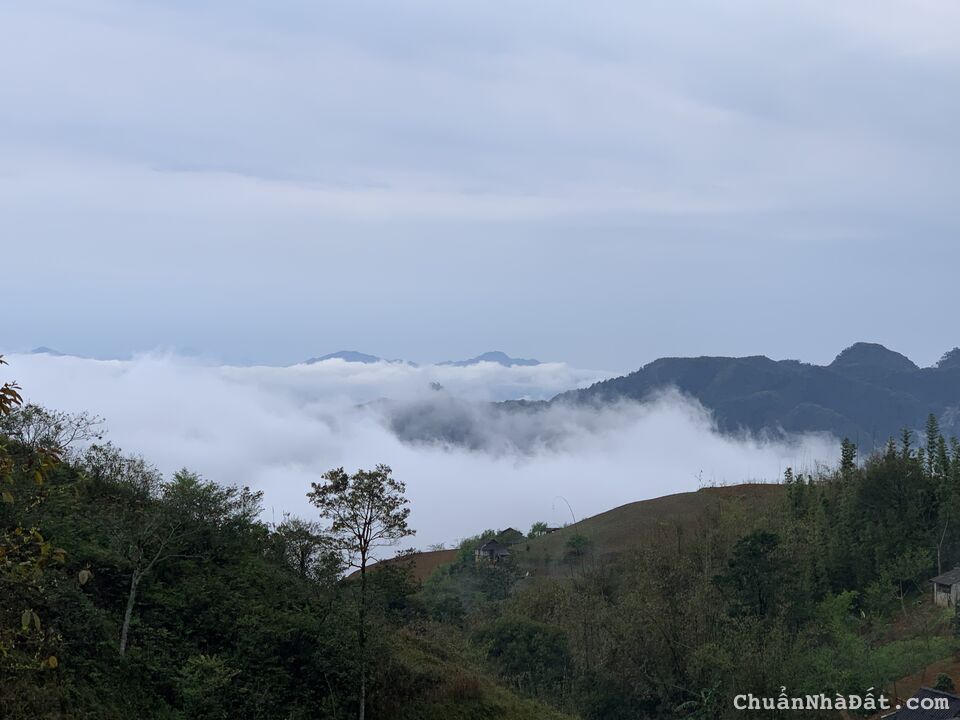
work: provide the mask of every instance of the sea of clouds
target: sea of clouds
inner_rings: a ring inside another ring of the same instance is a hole
[[[540,410],[509,412],[489,403],[505,399],[543,399],[570,388],[586,386],[606,375],[557,363],[510,368],[488,363],[463,368],[335,361],[287,367],[241,367],[217,365],[164,352],[123,360],[102,360],[46,355],[9,355],[3,378],[19,381],[27,401],[70,412],[88,411],[106,419],[107,439],[127,451],[142,455],[167,474],[184,466],[220,483],[246,485],[264,492],[265,519],[279,521],[285,513],[313,517],[304,494],[326,469],[342,466],[350,470],[386,462],[407,486],[417,536],[407,543],[423,548],[438,542],[450,543],[488,528],[527,528],[536,520],[559,524],[601,512],[621,504],[675,492],[696,490],[700,485],[777,480],[786,467],[807,468],[834,460],[837,450],[833,438],[806,436],[778,440],[720,435],[709,413],[695,401],[670,391],[644,403],[626,402],[604,407],[577,407],[555,404]]]

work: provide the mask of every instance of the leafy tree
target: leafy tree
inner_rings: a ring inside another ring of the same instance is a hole
[[[906,612],[905,600],[908,593],[919,589],[920,580],[928,573],[931,564],[929,551],[925,548],[912,548],[893,559],[889,565],[887,571],[890,583],[895,587],[895,594],[901,605],[902,612]]]
[[[313,483],[308,499],[319,509],[320,515],[330,521],[329,533],[335,546],[343,553],[346,563],[360,570],[360,591],[357,611],[358,651],[360,661],[359,720],[364,720],[366,708],[367,664],[367,567],[379,548],[395,545],[400,539],[416,534],[408,525],[410,510],[404,494],[406,485],[393,477],[391,467],[380,463],[373,471],[359,470],[350,476],[342,467],[326,472],[323,476],[324,483]]]
[[[214,655],[199,654],[188,658],[178,674],[177,682],[185,714],[194,720],[224,720],[229,717],[227,693],[233,680],[240,672],[232,667],[221,657]]]
[[[583,555],[591,545],[589,538],[579,533],[571,536],[567,541],[565,545],[569,554],[574,557],[579,557]]]
[[[21,388],[17,383],[6,381],[0,387],[0,415],[6,416],[22,405],[22,397],[19,392]],[[0,365],[6,365],[8,364],[0,354]]]
[[[548,526],[546,522],[538,521],[533,523],[529,532],[528,537],[533,538],[539,537],[545,535],[547,532]]]
[[[121,555],[128,567],[129,583],[117,652],[122,656],[126,653],[131,623],[138,593],[142,582],[158,564],[177,556],[185,519],[158,500],[162,491],[162,479],[158,471],[139,457],[125,456],[112,445],[95,446],[88,450],[83,460],[83,467],[88,476],[100,483],[110,483],[120,492],[123,501],[117,504],[119,510],[111,520],[109,531],[113,548]]]
[[[951,677],[945,673],[940,672],[937,676],[934,684],[933,689],[943,692],[954,693],[956,689],[953,681]]]
[[[49,475],[59,466],[62,447],[52,444],[42,447],[29,447],[6,434],[2,428],[12,423],[23,409],[19,384],[6,381],[0,388],[0,504],[3,510],[0,514],[0,597],[4,601],[0,606],[0,670],[55,669],[59,661],[54,652],[59,637],[44,622],[39,611],[48,601],[49,589],[45,581],[47,568],[52,564],[65,562],[65,555],[62,549],[54,547],[37,524],[22,522],[28,511],[37,509],[45,499],[45,485]],[[0,355],[0,365],[7,364]]]
[[[928,415],[926,426],[925,468],[928,476],[934,476],[940,468],[938,468],[937,458],[938,450],[938,441],[941,437],[938,420],[933,412]]]
[[[781,582],[782,564],[776,554],[781,541],[777,535],[764,530],[757,530],[740,539],[734,546],[731,557],[724,572],[717,576],[716,582],[727,594],[731,602],[731,612],[736,615],[743,615],[761,617],[768,615],[773,609]]]
[[[501,674],[512,679],[519,684],[534,688],[549,689],[565,676],[569,660],[566,637],[560,628],[518,617],[503,617],[484,627],[476,635],[475,640],[483,649],[487,657],[493,660]]]
[[[272,535],[274,550],[283,561],[296,572],[299,577],[313,580],[324,586],[331,586],[337,579],[343,568],[343,562],[332,541],[322,530],[319,523],[306,521],[296,517],[287,517],[282,524],[276,527]]]
[[[912,450],[913,431],[906,427],[904,427],[901,432],[901,442],[900,446],[901,450],[901,456],[903,460],[908,460],[915,455]]]
[[[841,458],[840,469],[841,477],[845,480],[850,480],[856,469],[857,447],[849,438],[844,438],[841,444]]]

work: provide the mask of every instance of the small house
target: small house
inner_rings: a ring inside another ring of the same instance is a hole
[[[960,599],[960,566],[933,578],[931,580],[933,588],[933,600],[936,605],[944,607],[954,607]]]
[[[507,545],[513,545],[524,541],[527,537],[521,532],[511,527],[509,527],[498,533],[495,539],[502,544]]]
[[[919,691],[908,700],[897,704],[900,709],[881,717],[885,720],[947,720],[960,716],[960,696],[926,687],[922,687]]]
[[[509,558],[511,554],[508,547],[494,539],[490,539],[478,546],[475,552],[475,560],[479,561],[498,562]]]

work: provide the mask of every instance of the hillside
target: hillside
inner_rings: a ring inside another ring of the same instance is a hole
[[[929,413],[935,413],[947,434],[960,434],[960,361],[956,350],[947,353],[938,365],[921,369],[904,356],[877,344],[857,343],[840,353],[830,365],[820,366],[792,360],[775,361],[763,356],[741,357],[660,358],[637,371],[556,396],[551,403],[608,403],[623,399],[641,400],[672,386],[693,397],[712,411],[721,432],[827,432],[839,437],[849,437],[866,450],[883,444],[889,436],[897,436],[903,427],[922,428]]]
[[[405,563],[409,563],[411,577],[420,583],[439,567],[453,562],[457,557],[459,551],[455,549],[417,552],[399,556],[382,561],[370,567],[371,572],[378,568]],[[358,569],[347,575],[348,579],[357,577],[359,573]]]
[[[722,512],[755,512],[768,509],[784,497],[784,486],[780,484],[745,483],[727,486],[706,487],[694,492],[680,493],[629,503],[581,520],[543,536],[525,540],[512,546],[512,551],[521,565],[542,574],[563,574],[562,560],[566,557],[568,541],[579,535],[587,538],[592,559],[604,562],[613,561],[625,553],[642,545],[674,546],[693,535],[711,514]],[[412,577],[421,583],[436,570],[454,563],[458,559],[459,549],[407,553],[381,562],[370,569],[409,562]],[[347,577],[355,578],[359,571],[355,571]]]
[[[721,512],[756,511],[768,508],[784,497],[784,485],[750,483],[719,487],[706,487],[694,492],[679,493],[626,504],[585,519],[518,546],[518,560],[548,574],[558,571],[562,559],[566,556],[568,543],[578,534],[587,540],[592,558],[602,562],[613,561],[624,553],[641,546],[674,547],[693,535],[696,529],[704,524],[709,515]]]

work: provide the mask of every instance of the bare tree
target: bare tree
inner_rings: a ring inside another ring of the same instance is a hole
[[[35,404],[26,404],[12,412],[0,415],[0,432],[12,438],[19,443],[35,451],[44,450],[65,453],[73,447],[103,438],[103,419],[85,412],[73,413],[47,409]]]

